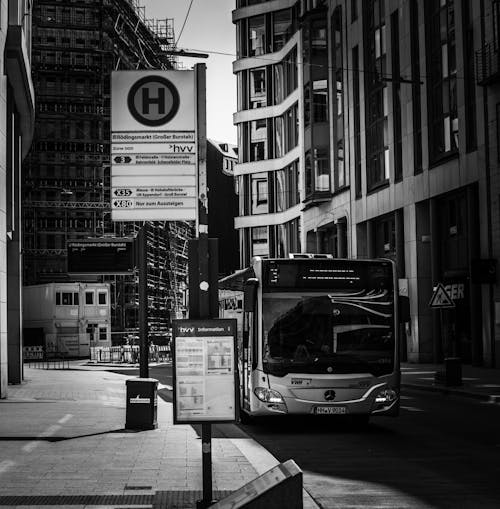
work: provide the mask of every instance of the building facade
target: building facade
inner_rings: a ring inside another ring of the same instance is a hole
[[[22,311],[21,216],[21,164],[29,150],[33,136],[35,99],[31,74],[31,2],[24,0],[0,0],[0,7],[0,398],[6,398],[8,383],[20,383],[23,377],[22,360]]]
[[[238,111],[233,118],[238,127],[239,162],[234,169],[241,190],[239,217],[234,221],[240,233],[242,267],[255,255],[285,256],[294,251],[331,253],[337,257],[388,257],[396,261],[401,290],[409,292],[412,314],[401,346],[402,358],[417,362],[441,362],[445,356],[459,355],[465,363],[500,366],[500,291],[494,269],[500,250],[498,203],[499,191],[499,51],[500,2],[493,0],[477,2],[469,0],[273,0],[269,1],[239,0],[232,16],[237,28],[237,59],[232,67],[238,79]],[[445,284],[456,308],[449,310],[432,310],[429,305],[436,284]]]
[[[173,69],[177,63],[169,50],[174,46],[173,20],[150,20],[145,17],[145,9],[135,0],[87,0],[83,2],[64,2],[53,0],[37,0],[34,5],[33,24],[33,73],[37,97],[37,121],[33,147],[23,167],[23,203],[24,281],[26,285],[75,281],[67,271],[67,241],[92,237],[135,237],[141,224],[132,222],[120,223],[111,222],[110,159],[110,80],[112,70]],[[182,295],[177,285],[186,277],[185,243],[192,235],[192,224],[184,222],[155,222],[148,225],[148,290],[149,327],[152,333],[165,333],[169,326],[171,312],[180,301]],[[138,326],[138,295],[137,278],[128,276],[97,277],[93,280],[111,283],[113,327],[116,331],[135,330]]]

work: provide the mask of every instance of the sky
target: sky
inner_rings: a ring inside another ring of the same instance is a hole
[[[236,110],[236,79],[232,72],[232,63],[235,59],[235,26],[232,22],[232,11],[235,7],[235,0],[193,0],[189,14],[186,19],[191,0],[139,0],[139,5],[145,6],[145,16],[149,19],[153,18],[160,20],[168,18],[174,18],[174,32],[178,48],[186,50],[197,50],[198,52],[209,53],[208,59],[186,58],[181,60],[184,64],[185,68],[190,69],[195,63],[205,63],[207,68],[207,137],[217,141],[236,145],[237,136],[235,127],[232,122],[233,114]],[[185,26],[181,33],[185,19]],[[221,55],[215,53],[227,53]]]

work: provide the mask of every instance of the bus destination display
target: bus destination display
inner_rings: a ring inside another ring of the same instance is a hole
[[[174,423],[219,422],[227,422],[236,420],[235,347],[236,320],[217,320],[201,321],[191,320],[176,320],[173,325],[174,339],[173,359],[174,375]]]
[[[363,261],[325,260],[298,260],[270,260],[264,261],[264,283],[267,290],[281,290],[287,288],[334,289],[356,289],[377,286],[392,287],[392,274],[390,261],[382,265]]]

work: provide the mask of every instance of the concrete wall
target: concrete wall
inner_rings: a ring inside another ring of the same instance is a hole
[[[0,0],[0,398],[5,398],[7,394],[8,375],[7,362],[7,243],[6,220],[6,205],[7,201],[6,194],[7,171],[6,164],[6,127],[7,105],[7,79],[5,75],[4,56],[4,51],[7,28],[7,0]]]

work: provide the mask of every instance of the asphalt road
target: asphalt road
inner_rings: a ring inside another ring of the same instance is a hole
[[[465,398],[403,389],[402,411],[398,418],[374,418],[366,428],[353,428],[351,423],[332,419],[278,419],[244,425],[218,425],[213,427],[213,436],[239,437],[244,432],[264,446],[281,462],[293,458],[304,472],[304,486],[321,508],[335,508],[373,507],[382,508],[500,508],[500,406]],[[172,386],[171,367],[150,368],[150,376],[158,379],[162,385]],[[162,387],[158,394],[171,402],[171,390]]]

